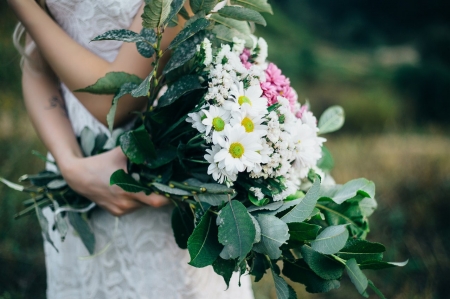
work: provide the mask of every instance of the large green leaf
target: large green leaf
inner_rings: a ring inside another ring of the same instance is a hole
[[[169,22],[175,18],[180,11],[184,6],[186,0],[172,0],[171,6],[170,8],[170,12],[166,20],[166,23]]]
[[[321,169],[327,171],[329,171],[333,169],[334,165],[334,160],[330,152],[326,146],[322,146],[322,155],[321,159],[317,162],[317,166]]]
[[[163,96],[162,95],[158,102],[158,107],[164,107],[170,105],[184,95],[191,91],[203,88],[200,83],[198,77],[194,75],[188,75],[183,77],[170,86]]]
[[[261,12],[266,12],[272,14],[273,14],[272,8],[270,4],[269,4],[267,0],[231,0],[231,4],[235,5],[239,5]]]
[[[300,250],[303,258],[308,265],[317,275],[326,280],[331,280],[340,279],[343,273],[344,265],[343,265],[332,258],[315,251],[310,247],[306,245],[303,245]]]
[[[219,15],[223,16],[223,17],[235,19],[239,21],[248,21],[252,22],[266,26],[267,24],[263,16],[258,12],[254,10],[248,8],[235,6],[225,6],[225,7],[221,9],[218,11]]]
[[[153,158],[153,159],[157,157],[154,146],[147,131],[146,131],[144,127],[139,127],[141,128],[135,130],[124,133],[120,138],[120,145],[124,153],[131,162],[138,164],[142,164]]]
[[[188,249],[191,259],[192,260],[188,263],[192,266],[199,268],[205,267],[211,265],[215,262],[219,255],[222,249],[222,245],[218,242],[217,237],[217,227],[214,219],[211,212],[206,212],[188,240]]]
[[[318,199],[319,199],[320,183],[320,179],[316,178],[312,187],[308,191],[305,196],[298,205],[297,205],[280,219],[287,223],[297,222],[301,222],[307,219],[311,214],[314,209]]]
[[[266,273],[266,270],[270,268],[270,264],[269,262],[264,255],[255,252],[251,261],[251,265],[250,274],[254,276],[255,276],[255,282],[257,282],[261,280]]]
[[[360,294],[364,294],[366,289],[367,289],[368,283],[367,277],[364,274],[359,267],[355,259],[351,259],[347,261],[345,266],[347,270],[347,274],[349,275],[350,279]]]
[[[201,11],[203,11],[206,13],[208,13],[215,7],[219,0],[190,0],[190,6],[193,12],[196,14]]]
[[[178,246],[182,249],[187,249],[187,244],[188,240],[192,233],[194,229],[194,220],[192,212],[186,207],[182,204],[180,204],[174,208],[171,219],[172,227],[174,234],[175,240]]]
[[[143,28],[140,33],[140,34],[143,39],[143,40],[136,43],[136,46],[139,53],[144,57],[148,58],[152,57],[155,52],[155,50],[152,45],[156,45],[157,37],[155,32],[153,29]]]
[[[115,172],[111,175],[110,182],[111,185],[117,185],[127,192],[135,193],[144,192],[148,195],[149,194],[153,192],[153,190],[144,185],[137,181],[130,175],[126,173],[123,169],[120,169]]]
[[[238,31],[237,29],[233,28],[229,28],[223,25],[219,25],[221,24],[215,26],[212,32],[220,42],[231,43],[233,42],[233,37],[237,37],[246,41],[246,47],[252,47],[253,45],[253,41],[250,36],[244,33]]]
[[[199,193],[201,194],[196,195],[196,199],[197,197],[199,201],[207,203],[213,206],[219,206],[223,204],[225,202],[229,200],[229,195],[217,194],[203,193]]]
[[[272,260],[278,259],[281,255],[280,246],[286,242],[289,238],[289,230],[287,224],[278,218],[274,216],[266,215],[257,215],[255,217],[261,229],[261,241],[253,246],[253,250],[260,253],[268,255]]]
[[[137,33],[130,30],[122,29],[115,29],[106,32],[94,38],[92,41],[113,40],[125,42],[138,42],[143,40],[143,37]]]
[[[367,198],[363,198],[359,203],[359,206],[363,215],[366,217],[367,217],[371,216],[376,209],[377,209],[378,205],[375,199],[373,198],[365,197]]]
[[[361,269],[366,270],[364,269],[378,270],[396,267],[401,267],[405,266],[408,262],[408,260],[404,262],[393,262],[379,261],[373,260],[375,261],[366,261],[361,263],[360,266]]]
[[[169,49],[172,49],[178,46],[185,41],[195,35],[195,34],[209,26],[210,22],[206,19],[204,18],[200,18],[195,21],[184,28],[172,41],[169,46]]]
[[[369,230],[367,220],[362,213],[357,202],[349,203],[350,202],[345,202],[339,205],[333,202],[327,202],[329,203],[318,204],[317,206],[322,212],[325,217],[326,222],[330,225],[350,224],[349,228],[352,234],[362,238],[366,235]]]
[[[358,179],[352,180],[343,185],[333,196],[332,200],[338,204],[342,204],[345,201],[356,196],[358,193],[366,197],[374,198],[375,194],[375,185],[373,182],[363,178]]]
[[[142,19],[143,23],[142,24],[144,28],[152,29],[154,28],[161,27],[164,23],[168,17],[171,10],[171,4],[172,0],[146,0],[146,4],[144,8],[144,11],[142,15]]]
[[[251,206],[248,208],[248,212],[257,212],[266,210],[269,211],[274,211],[278,210],[282,205],[283,207],[283,201],[279,201],[277,202],[273,202],[273,203],[262,206]]]
[[[338,280],[326,280],[320,277],[312,271],[303,259],[295,261],[295,263],[285,260],[283,265],[283,269],[282,273],[287,277],[293,281],[306,285],[306,291],[310,293],[324,293],[340,287],[340,284]]]
[[[325,254],[332,254],[336,253],[344,247],[348,238],[349,234],[347,229],[347,225],[341,225],[337,226],[331,226],[326,228],[319,234],[315,240],[311,242],[311,247],[316,251]]]
[[[215,272],[223,277],[225,282],[227,285],[227,287],[229,287],[229,283],[231,279],[232,275],[236,268],[236,261],[234,260],[225,260],[219,257],[218,257],[214,263],[212,265]]]
[[[86,220],[83,219],[80,213],[72,212],[68,212],[68,215],[69,221],[72,226],[77,233],[90,254],[93,255],[95,250],[95,236]]]
[[[297,299],[297,296],[293,288],[289,285],[288,285],[286,281],[274,271],[272,269],[272,274],[275,286],[277,297],[279,299]]]
[[[288,223],[290,237],[289,242],[289,244],[295,244],[299,245],[305,241],[309,241],[314,240],[317,236],[318,232],[321,228],[320,226],[312,224],[302,222],[302,223]]]
[[[142,81],[142,79],[135,75],[130,74],[123,72],[109,72],[105,76],[101,78],[94,84],[82,89],[76,90],[76,92],[86,92],[94,94],[116,94],[125,83],[131,83],[140,84]]]
[[[120,89],[115,95],[113,99],[112,105],[107,115],[107,122],[110,132],[112,132],[114,128],[114,122],[117,108],[120,98],[127,94],[129,94],[139,86],[138,84],[133,83],[129,82],[122,85]]]
[[[213,14],[210,19],[215,21],[217,23],[225,26],[229,28],[233,28],[244,34],[248,35],[252,34],[251,29],[247,21],[239,21],[234,19],[228,18],[221,16],[218,14]]]
[[[345,119],[345,114],[343,108],[339,106],[332,106],[325,111],[320,118],[318,123],[319,133],[322,134],[333,132],[338,130],[344,125]]]
[[[219,242],[225,246],[223,250],[220,254],[221,257],[225,259],[236,259],[243,260],[252,248],[256,233],[256,230],[252,220],[244,205],[238,201],[232,200],[220,211],[219,218]]]
[[[374,243],[364,240],[360,239],[356,239],[350,238],[347,242],[345,246],[339,251],[338,256],[346,260],[353,258],[359,263],[372,260],[382,260],[383,256],[383,252],[385,251],[385,247],[379,243]]]
[[[175,147],[167,146],[169,147],[162,148],[157,150],[156,154],[156,158],[149,159],[144,165],[149,168],[151,169],[155,169],[160,167],[169,163],[177,158],[177,150]]]

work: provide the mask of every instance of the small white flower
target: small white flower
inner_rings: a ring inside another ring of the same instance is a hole
[[[200,111],[200,112],[189,113],[187,119],[186,117],[186,122],[191,123],[192,123],[192,127],[199,131],[200,133],[204,133],[206,130],[206,126],[202,123],[202,119],[205,115],[204,112]]]
[[[254,114],[250,105],[244,104],[246,105],[242,105],[241,109],[233,114],[230,123],[232,126],[236,125],[240,125],[244,127],[247,133],[254,133],[261,137],[267,135],[267,126],[262,123],[266,120],[263,119],[264,114]]]
[[[235,174],[229,173],[224,169],[220,169],[217,164],[214,160],[214,156],[221,150],[221,147],[217,145],[213,145],[211,149],[207,149],[206,151],[207,153],[204,157],[206,161],[210,163],[209,167],[208,168],[208,175],[212,175],[214,180],[222,184],[225,180],[232,181],[230,182],[236,181],[237,177],[237,175]]]
[[[225,128],[228,124],[230,117],[230,112],[220,107],[210,106],[208,110],[205,109],[201,111],[206,115],[202,118],[202,123],[205,127],[206,135],[209,135],[212,130],[221,134],[223,133]],[[214,133],[213,135],[213,141],[214,139]]]
[[[201,44],[200,46],[203,53],[201,54],[204,54],[204,60],[203,64],[207,67],[212,63],[212,49],[211,47],[212,45],[209,39],[207,38],[205,38]]]
[[[268,56],[268,46],[266,41],[261,36],[258,40],[257,44],[257,48],[256,50],[258,54],[256,58],[254,59],[257,64],[261,65],[265,64]]]
[[[255,197],[259,200],[265,199],[264,198],[264,194],[262,192],[261,188],[253,187],[252,186],[249,190],[254,193]]]
[[[245,40],[241,39],[237,37],[233,37],[233,44],[232,51],[240,55],[244,50],[245,48]]]
[[[263,92],[260,86],[251,86],[244,91],[244,86],[242,81],[237,85],[232,85],[230,93],[230,100],[227,100],[223,105],[225,109],[232,111],[238,111],[242,105],[246,104],[251,106],[252,113],[256,114],[267,110],[267,99],[262,96]]]

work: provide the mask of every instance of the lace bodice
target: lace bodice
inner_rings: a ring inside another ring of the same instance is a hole
[[[233,276],[230,288],[225,292],[226,286],[222,278],[214,273],[211,267],[198,269],[188,266],[189,256],[188,251],[179,249],[174,240],[170,219],[172,207],[168,206],[160,209],[148,207],[124,216],[117,222],[115,217],[101,209],[97,209],[91,214],[90,223],[95,235],[97,256],[85,258],[88,254],[81,241],[71,227],[64,242],[61,242],[57,232],[51,230],[51,236],[59,252],[45,242],[45,248],[48,286],[47,291],[47,299],[211,299],[253,299],[249,276],[241,277],[242,287],[238,287],[237,277]],[[96,36],[112,29],[128,28],[143,2],[139,0],[47,0],[47,5],[54,18],[67,33],[81,45],[108,61],[113,61],[122,43],[113,41],[89,42]],[[109,134],[108,129],[90,114],[65,85],[61,85],[68,112],[75,134],[79,135],[85,126],[97,133],[103,132]],[[54,226],[53,215],[47,208],[44,212],[50,227]]]

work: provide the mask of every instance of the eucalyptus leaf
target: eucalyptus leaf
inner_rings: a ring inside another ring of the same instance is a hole
[[[124,84],[120,87],[120,89],[115,95],[113,99],[112,105],[107,115],[107,122],[110,132],[112,132],[114,128],[114,122],[117,108],[119,100],[124,96],[124,95],[129,94],[139,86],[138,84],[129,82]],[[115,143],[114,146],[115,148]]]
[[[244,205],[238,201],[232,200],[220,211],[219,242],[225,246],[220,255],[224,259],[234,259],[238,258],[242,261],[250,251],[252,248],[254,239],[255,239],[256,230],[252,220]]]
[[[119,41],[132,43],[130,42],[138,42],[143,40],[142,36],[141,36],[137,33],[130,30],[124,29],[113,29],[115,30],[110,30],[94,38],[92,41],[114,40]]]
[[[183,42],[190,38],[202,30],[209,26],[210,22],[206,19],[204,18],[200,18],[184,28],[172,41],[169,46],[169,49],[172,49],[178,46]]]
[[[290,237],[289,241],[294,241],[301,242],[313,240],[317,237],[318,232],[321,228],[320,226],[312,224],[306,223],[300,222],[302,223],[290,223],[288,224]]]
[[[374,198],[370,198],[366,197],[359,202],[359,206],[361,210],[363,215],[367,217],[370,217],[377,208],[379,206]]]
[[[239,21],[248,21],[256,23],[265,26],[267,25],[267,23],[262,15],[258,12],[252,9],[236,6],[226,6],[224,7],[218,11],[219,15],[223,16],[223,17],[235,19]]]
[[[58,252],[58,250],[55,246],[50,236],[49,229],[49,224],[47,219],[43,213],[42,208],[37,205],[35,205],[35,209],[39,224],[41,228],[45,241],[46,241],[53,246],[52,247]]]
[[[1,177],[0,178],[0,182],[1,182],[10,188],[17,191],[22,192],[25,190],[25,187],[21,185],[13,183]]]
[[[272,274],[275,285],[276,292],[277,296],[278,299],[297,299],[297,296],[293,288],[289,285],[287,283],[284,279],[272,270]]]
[[[190,6],[195,15],[196,14],[201,11],[208,13],[216,6],[219,0],[190,0]]]
[[[272,260],[278,259],[282,253],[280,249],[281,245],[285,243],[289,238],[289,230],[287,224],[278,218],[274,216],[266,215],[257,215],[255,217],[259,224],[261,231],[261,241],[253,246],[253,250],[260,253],[268,255]]]
[[[228,201],[230,197],[229,195],[220,194],[200,193],[195,196],[197,197],[199,201],[207,203],[213,206],[219,206]]]
[[[91,228],[87,222],[83,219],[80,213],[72,212],[68,212],[68,215],[69,221],[72,226],[79,236],[89,253],[89,254],[93,255],[95,250],[95,236]]]
[[[250,216],[252,220],[256,230],[255,238],[253,243],[255,244],[261,242],[261,226],[260,226],[258,221],[255,217],[250,214]]]
[[[264,12],[268,13],[273,14],[273,11],[271,6],[268,2],[267,0],[231,0],[231,4],[235,5],[239,5],[255,10],[259,12]]]
[[[266,270],[270,268],[270,264],[269,262],[264,255],[255,252],[252,260],[251,265],[250,274],[255,276],[255,282],[257,282],[261,280],[266,272]]]
[[[152,193],[154,191],[153,190],[144,185],[137,181],[130,175],[126,173],[123,169],[120,169],[115,172],[111,175],[110,182],[111,185],[117,185],[123,189],[124,190],[128,192],[134,193],[145,192],[147,195]]]
[[[333,280],[340,279],[343,273],[345,267],[343,265],[332,258],[315,251],[310,247],[306,245],[303,245],[300,250],[303,258],[310,268],[320,277],[326,280]]]
[[[287,223],[297,222],[301,222],[307,219],[311,214],[314,209],[318,199],[320,188],[320,179],[316,178],[314,182],[312,187],[308,191],[305,196],[305,197],[301,199],[300,203],[282,217],[281,220]]]
[[[155,169],[160,167],[169,163],[177,158],[177,152],[176,148],[172,147],[165,147],[167,148],[158,149],[156,153],[156,158],[151,158],[153,159],[148,160],[146,164],[143,164],[147,167],[151,169]]]
[[[172,214],[171,221],[172,227],[174,234],[175,240],[178,246],[182,249],[187,249],[187,244],[188,240],[192,233],[194,229],[194,219],[192,214],[190,210],[186,207],[180,204],[172,210]]]
[[[349,275],[350,279],[355,286],[359,293],[363,295],[366,290],[368,285],[368,281],[367,278],[361,270],[358,265],[355,259],[351,259],[347,261],[345,266],[347,270],[347,274]]]
[[[94,132],[89,128],[85,127],[82,131],[80,135],[80,143],[84,156],[88,157],[91,156],[95,146],[95,140],[96,136]]]
[[[330,133],[338,130],[344,125],[345,119],[345,114],[343,108],[339,106],[332,106],[325,111],[320,118],[318,123],[319,133],[320,134]]]
[[[274,202],[270,204],[262,206],[251,206],[247,208],[248,212],[254,212],[266,210],[269,211],[275,211],[279,209],[283,204],[283,201],[277,201],[279,202]]]
[[[321,169],[326,171],[330,171],[333,169],[334,165],[334,160],[330,152],[326,146],[322,146],[322,155],[321,159],[317,162],[317,166]]]
[[[188,249],[191,259],[192,260],[188,263],[192,266],[199,268],[205,267],[211,265],[215,262],[219,255],[223,247],[217,240],[217,227],[213,218],[211,212],[206,212],[202,218],[200,222],[194,230],[188,241]]]
[[[158,107],[164,107],[169,105],[173,103],[184,95],[194,90],[203,88],[200,83],[198,77],[194,75],[188,75],[183,77],[170,86],[166,92],[161,97],[158,102]]]
[[[148,161],[157,157],[156,151],[148,133],[143,126],[138,129],[124,133],[120,138],[120,145],[124,153],[131,162],[138,164],[142,164]]]
[[[316,251],[325,254],[332,254],[336,253],[344,247],[348,238],[349,234],[347,229],[347,225],[340,225],[336,226],[331,226],[326,228],[319,234],[315,240],[311,242],[311,247]]]
[[[148,58],[152,57],[154,55],[155,51],[155,50],[152,45],[155,45],[157,41],[157,37],[155,32],[153,29],[143,28],[140,33],[140,35],[143,39],[143,40],[136,43],[136,46],[138,51],[143,57]]]
[[[178,188],[174,188],[167,186],[163,184],[158,183],[154,182],[156,183],[152,183],[152,185],[162,192],[175,195],[184,196],[192,196],[192,193],[189,192]]]
[[[374,198],[375,194],[375,185],[373,182],[363,178],[352,180],[343,185],[335,194],[332,199],[332,200],[338,204],[342,204],[345,201],[356,196],[357,194],[361,194],[366,197]]]
[[[53,180],[47,184],[47,188],[54,190],[60,189],[68,186],[67,182],[63,179],[56,179],[54,180]]]
[[[382,293],[374,284],[371,280],[368,280],[368,286],[378,295],[380,299],[386,299],[386,298]]]
[[[236,261],[234,260],[225,260],[219,257],[218,257],[214,263],[212,265],[215,272],[223,277],[228,288],[230,286],[229,285],[232,275],[236,268]]]
[[[347,242],[345,246],[339,251],[338,256],[343,259],[348,260],[354,258],[358,264],[367,261],[376,261],[376,260],[380,261],[383,257],[383,253],[386,249],[382,244],[378,243],[374,243],[364,240],[360,239],[356,239],[350,238]]]
[[[401,267],[405,266],[408,262],[408,260],[404,262],[392,262],[380,261],[373,260],[369,261],[365,261],[360,264],[360,269],[365,270],[365,269],[378,270],[386,269],[388,268]]]
[[[135,75],[130,74],[123,72],[108,72],[105,76],[101,78],[94,84],[82,89],[76,90],[74,92],[88,92],[94,94],[115,94],[120,91],[120,88],[126,83],[131,83],[140,84],[142,81],[142,79]]]
[[[142,16],[142,27],[150,29],[156,28],[162,26],[168,17],[170,13],[172,0],[150,0],[146,2]]]
[[[216,25],[212,31],[218,40],[222,42],[229,43],[227,44],[233,43],[233,37],[237,37],[246,41],[246,47],[252,47],[253,45],[253,41],[250,36],[244,33],[238,31],[237,29],[233,28],[229,28],[223,25],[218,24],[220,25]]]

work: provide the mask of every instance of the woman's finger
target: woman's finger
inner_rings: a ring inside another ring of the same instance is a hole
[[[153,193],[150,195],[146,195],[143,193],[138,193],[136,194],[132,194],[133,198],[138,201],[146,205],[148,205],[154,207],[160,207],[166,205],[170,203],[170,201],[167,197]]]

